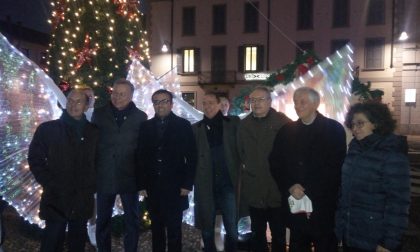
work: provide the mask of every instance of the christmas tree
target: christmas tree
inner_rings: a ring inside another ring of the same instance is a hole
[[[149,61],[149,52],[147,39],[147,33],[143,28],[143,16],[139,9],[139,0],[54,0],[51,2],[52,8],[52,14],[49,22],[52,27],[52,36],[48,51],[48,73],[54,81],[65,89],[69,86],[85,85],[90,87],[94,90],[96,98],[96,106],[102,106],[108,99],[110,87],[114,80],[127,76],[131,56],[138,57],[146,67]]]

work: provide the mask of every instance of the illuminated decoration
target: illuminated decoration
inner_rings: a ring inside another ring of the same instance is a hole
[[[353,62],[353,50],[351,45],[346,45],[340,50],[331,55],[321,62],[317,64],[318,60],[314,53],[310,53],[304,54],[275,73],[271,74],[264,84],[274,88],[272,95],[273,101],[272,105],[276,110],[284,112],[288,117],[294,120],[298,118],[294,110],[293,97],[294,92],[298,87],[308,86],[313,88],[319,92],[321,97],[321,103],[319,107],[319,111],[329,118],[332,118],[342,123],[350,103],[349,99],[352,94],[352,85],[354,78],[352,74],[353,70],[352,66]],[[233,106],[232,110],[235,114],[239,115],[247,111],[249,107],[247,100],[247,96],[251,92],[250,88],[240,93],[240,95],[233,100]],[[289,83],[285,83],[288,79]],[[307,67],[312,66],[312,68]]]
[[[114,5],[115,3],[118,7],[117,8],[117,13],[120,15],[124,16],[128,16],[131,18],[135,18],[139,13],[138,8],[139,10],[139,1],[137,0],[114,0]]]
[[[142,24],[143,15],[138,9],[138,0],[118,0],[127,11],[128,15],[119,15],[119,5],[112,0],[52,0],[51,4],[53,11],[50,22],[53,27],[56,22],[56,28],[52,31],[51,42],[48,49],[48,73],[56,84],[65,81],[73,86],[81,84],[87,85],[93,89],[96,97],[96,107],[104,105],[109,99],[109,88],[115,80],[127,76],[130,63],[130,53],[127,48],[136,53],[139,60],[146,66],[150,63],[149,46],[147,39],[148,35]]]
[[[343,123],[350,103],[350,99],[352,92],[351,85],[354,78],[352,74],[353,70],[352,66],[353,60],[353,50],[350,45],[346,45],[341,49],[328,57],[323,61],[314,66],[303,75],[295,79],[290,83],[286,85],[280,84],[274,86],[273,99],[273,105],[277,110],[285,112],[287,116],[294,120],[298,118],[293,109],[285,109],[293,107],[293,94],[296,89],[300,87],[307,86],[313,88],[319,92],[321,97],[321,103],[319,109],[325,116],[336,120]]]
[[[53,2],[51,3],[52,7],[52,16],[50,20],[47,21],[51,24],[51,25],[54,31],[60,23],[60,22],[64,21],[64,15],[66,7],[66,5],[65,0],[61,0],[59,1]]]
[[[135,91],[133,96],[133,100],[139,108],[147,113],[149,118],[154,117],[154,111],[151,99],[152,94],[159,89],[166,89],[170,91],[174,94],[174,105],[173,109],[174,113],[188,120],[192,123],[201,120],[203,117],[203,113],[195,109],[181,98],[180,85],[177,73],[177,69],[176,67],[162,76],[156,78],[149,70],[145,68],[139,60],[133,59],[127,78],[127,79],[131,81],[135,87]]]
[[[265,85],[270,86],[274,86],[278,84],[288,85],[291,82],[296,78],[300,77],[302,75],[306,74],[306,72],[320,61],[318,57],[314,52],[309,50],[310,51],[305,51],[297,56],[292,62],[279,69],[275,73],[271,73],[269,77],[266,80]]]
[[[0,156],[0,195],[16,209],[18,213],[31,223],[35,223],[41,226],[45,225],[38,217],[39,202],[42,191],[41,185],[37,184],[29,169],[27,162],[28,147],[35,130],[40,123],[57,118],[61,113],[57,102],[65,104],[65,97],[52,80],[36,65],[10,44],[4,36],[0,34],[0,143],[1,147]]]
[[[86,34],[84,43],[84,47],[77,53],[77,61],[75,65],[75,69],[77,70],[86,62],[88,62],[90,65],[94,55],[95,55],[98,48],[99,47],[91,48],[90,47],[90,38],[88,34]]]

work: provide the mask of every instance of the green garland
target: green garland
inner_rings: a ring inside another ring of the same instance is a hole
[[[320,60],[316,54],[312,51],[305,51],[298,55],[293,61],[270,75],[265,81],[263,85],[271,87],[280,84],[286,85],[291,82],[296,78],[300,76],[305,74],[308,70],[318,63]],[[247,102],[248,96],[252,89],[251,87],[247,87],[240,90],[239,96],[234,97],[232,103],[231,114],[238,115],[248,110],[249,110]]]
[[[384,93],[383,91],[378,89],[372,90],[371,89],[371,83],[369,80],[366,84],[361,82],[359,78],[357,77],[356,76],[352,82],[352,94],[360,96],[360,97],[363,101],[374,100],[380,101],[381,100]]]
[[[277,70],[276,72],[271,74],[267,79],[264,84],[268,86],[273,87],[278,84],[286,85],[291,82],[296,78],[304,74],[321,60],[318,57],[314,52],[310,50],[311,51],[305,51],[297,56],[294,61]]]

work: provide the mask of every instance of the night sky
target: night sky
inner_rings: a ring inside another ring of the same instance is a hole
[[[50,0],[0,0],[0,20],[6,20],[8,15],[10,18],[12,23],[16,24],[17,22],[21,22],[22,26],[46,33],[49,33],[51,29],[47,21],[50,16],[49,4]]]
[[[11,19],[12,23],[22,22],[22,26],[46,33],[50,33],[51,29],[47,21],[50,16],[50,0],[0,0],[0,20],[6,20],[8,15]],[[141,11],[145,11],[147,7],[147,0],[140,0]]]

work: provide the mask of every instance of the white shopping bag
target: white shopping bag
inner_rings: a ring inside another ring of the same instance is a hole
[[[300,213],[305,213],[309,214],[309,213],[313,212],[313,209],[311,200],[306,195],[300,199],[299,200],[295,198],[291,195],[288,199],[288,201],[291,213],[295,214]]]

